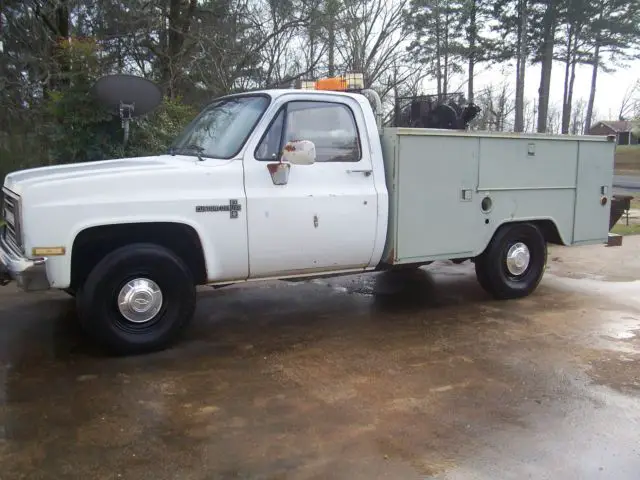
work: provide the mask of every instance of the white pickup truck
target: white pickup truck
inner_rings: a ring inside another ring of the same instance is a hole
[[[3,216],[6,222],[0,237],[0,282],[16,281],[23,290],[61,289],[76,296],[79,320],[93,338],[115,352],[126,354],[163,348],[171,344],[193,316],[198,284],[218,286],[248,281],[335,275],[428,264],[443,259],[474,262],[479,284],[499,300],[526,296],[536,289],[546,267],[547,243],[573,245],[607,242],[615,144],[605,137],[551,136],[426,129],[381,127],[370,94],[289,89],[252,92],[216,99],[195,118],[165,155],[36,168],[9,174],[5,179]]]

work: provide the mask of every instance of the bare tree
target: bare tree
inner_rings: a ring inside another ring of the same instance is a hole
[[[476,103],[480,106],[481,110],[480,116],[475,122],[478,128],[482,130],[497,131],[503,131],[510,130],[512,123],[511,118],[515,111],[515,103],[512,99],[514,93],[508,88],[506,80],[498,85],[490,84],[479,92],[476,96]]]
[[[550,104],[547,110],[546,129],[546,133],[557,134],[561,132],[562,120],[562,113],[560,109],[554,104]],[[540,113],[537,114],[540,115]]]
[[[569,132],[574,135],[580,135],[585,133],[584,129],[586,109],[586,103],[584,99],[580,97],[574,104],[572,108],[572,116],[570,125]]]
[[[408,0],[398,0],[391,2],[384,0],[350,0],[343,11],[341,24],[345,26],[339,33],[339,38],[337,44],[337,50],[345,70],[360,72],[364,74],[366,86],[380,85],[385,75],[392,69],[394,65],[405,64],[407,55],[402,46],[408,35],[404,28],[404,12]],[[401,82],[407,77],[402,74],[396,81]]]
[[[537,101],[534,97],[534,99],[525,99],[524,108],[524,132],[533,132],[535,129],[537,114]]]
[[[640,78],[628,86],[622,99],[618,115],[618,120],[626,120],[634,118],[638,115],[638,107],[640,103]]]

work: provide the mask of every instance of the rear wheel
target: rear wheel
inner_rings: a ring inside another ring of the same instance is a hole
[[[164,348],[173,342],[192,318],[195,308],[195,283],[191,273],[182,260],[166,248],[152,244],[136,244],[120,248],[109,254],[94,267],[83,286],[77,293],[78,313],[82,326],[94,339],[116,354],[131,354],[147,352]]]
[[[485,251],[475,261],[476,275],[481,286],[498,299],[508,299],[525,297],[535,291],[544,274],[547,258],[547,250],[546,241],[537,226],[530,224],[515,224],[501,227],[496,233]]]

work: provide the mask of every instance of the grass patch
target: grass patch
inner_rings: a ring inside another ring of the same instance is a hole
[[[611,233],[622,235],[635,235],[640,234],[640,224],[634,224],[630,223],[629,226],[625,225],[623,218],[612,228]]]
[[[626,145],[616,147],[615,158],[615,169],[618,174],[640,174],[640,145]]]

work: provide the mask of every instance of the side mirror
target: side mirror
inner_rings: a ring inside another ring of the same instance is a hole
[[[282,162],[289,163],[295,165],[311,165],[315,163],[316,159],[316,152],[314,143],[306,140],[295,140],[287,143],[284,147],[282,155]]]

